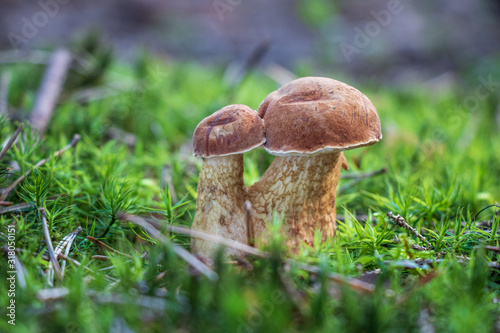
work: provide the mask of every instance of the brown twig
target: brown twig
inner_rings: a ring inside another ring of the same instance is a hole
[[[11,75],[10,72],[3,72],[0,79],[0,114],[5,115],[9,114],[8,113],[8,95],[9,87],[11,79]]]
[[[183,234],[195,238],[201,239],[206,241],[213,242],[242,251],[243,252],[261,257],[269,257],[268,253],[249,246],[245,244],[216,235],[180,226],[168,225],[164,225],[164,228],[171,232]],[[330,273],[329,277],[332,281],[349,285],[354,289],[367,292],[373,292],[374,286],[359,280],[341,276],[341,275]],[[319,268],[297,262],[289,258],[287,262],[291,264],[296,264],[302,269],[315,274],[319,273]],[[132,217],[138,218],[139,217],[127,214],[119,213],[118,218],[123,220],[127,220]],[[391,294],[392,291],[388,291],[387,294]],[[142,220],[146,223],[146,221],[140,218]]]
[[[41,134],[43,134],[48,126],[54,109],[57,102],[66,78],[67,73],[70,67],[72,59],[71,53],[65,49],[60,49],[55,51],[51,58],[50,62],[45,73],[35,101],[35,104],[30,116],[29,120],[33,127],[38,129]]]
[[[423,236],[414,228],[409,225],[404,219],[404,218],[399,215],[395,216],[392,212],[388,212],[387,215],[389,218],[391,220],[396,224],[399,226],[404,228],[408,230],[414,235],[422,241],[426,243],[428,243],[427,239]]]
[[[75,134],[71,142],[67,145],[58,151],[55,152],[51,157],[44,159],[43,159],[36,164],[35,164],[34,168],[37,168],[43,165],[49,160],[52,158],[55,158],[59,156],[63,153],[76,145],[80,139],[81,138],[79,134]],[[32,169],[31,169],[14,181],[10,186],[5,189],[4,190],[2,196],[0,197],[0,201],[5,201],[5,200],[12,190],[21,182],[32,172]]]
[[[85,237],[96,245],[103,249],[125,256],[129,258],[131,258],[133,257],[125,253],[118,251],[101,241],[91,236],[90,236]]]
[[[373,293],[376,290],[374,285],[357,279],[345,277],[341,275],[333,273],[328,273],[328,278],[332,281],[341,284],[346,284],[356,290],[363,292]],[[295,264],[297,267],[310,273],[316,274],[320,274],[320,268],[316,266],[313,266],[301,263],[291,260],[288,261],[292,264]],[[386,293],[388,296],[392,296],[394,294],[392,290],[387,290]]]
[[[0,209],[0,214],[3,214],[11,212],[18,212],[31,209],[34,207],[32,204],[28,203],[20,203],[22,204],[18,204]]]
[[[158,225],[159,229],[160,228],[164,227],[167,231],[186,235],[192,237],[219,244],[250,254],[255,255],[261,257],[266,257],[269,255],[265,252],[260,250],[242,243],[213,234],[181,226],[170,225],[164,224],[166,225]]]
[[[21,132],[23,128],[24,124],[22,122],[21,124],[18,128],[14,133],[7,143],[3,148],[0,153],[0,160],[5,156],[7,152],[11,147],[14,143]]]
[[[382,168],[384,169],[377,170],[375,171],[362,174],[342,174],[340,175],[340,179],[353,179],[350,183],[340,186],[338,190],[338,194],[340,194],[344,192],[355,185],[361,182],[363,179],[379,175],[386,173],[386,168]]]
[[[201,239],[207,241],[218,243],[244,252],[261,257],[267,257],[268,253],[249,246],[245,244],[201,231],[179,226],[169,225],[165,225],[165,227],[168,231],[187,235],[192,237]],[[351,285],[356,289],[367,291],[373,291],[373,286],[360,281],[356,281],[352,282],[353,279],[345,278],[338,275],[332,274],[330,278],[334,281],[339,282],[344,282]],[[305,264],[297,263],[302,269],[312,273],[318,273],[318,267],[306,265]],[[289,263],[296,263],[294,260],[289,259]]]
[[[489,245],[485,246],[485,249],[491,251],[495,252],[500,253],[500,247],[494,246],[487,246]]]
[[[3,214],[11,212],[19,212],[32,209],[35,208],[32,204],[28,203],[21,203],[4,208],[0,208],[0,214]],[[48,200],[53,200],[58,198],[68,196],[64,194],[62,195],[58,195],[50,197]],[[77,195],[76,198],[80,197],[82,195]],[[6,203],[10,203],[8,202],[3,202]]]
[[[45,211],[45,208],[41,207],[39,210],[41,216],[41,220],[43,228],[43,230],[48,251],[50,260],[53,266],[57,276],[60,280],[62,277],[61,269],[57,260],[51,239],[47,223]]]
[[[110,259],[110,257],[109,256],[101,255],[94,255],[90,258],[94,260],[105,261],[109,261]]]
[[[196,257],[183,248],[175,244],[171,244],[172,248],[176,254],[184,260],[190,265],[211,280],[215,280],[218,279],[218,275]],[[132,215],[126,214],[122,214],[118,216],[121,219],[131,222],[144,229],[149,234],[154,238],[165,244],[170,244],[170,240],[166,237],[149,223],[145,220],[140,217]]]
[[[346,173],[341,173],[340,175],[340,179],[363,179],[368,178],[382,174],[386,173],[387,169],[386,168],[382,168],[382,169],[364,173],[352,173],[354,172]]]

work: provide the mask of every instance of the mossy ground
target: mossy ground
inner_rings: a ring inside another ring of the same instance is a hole
[[[1,332],[106,332],[126,327],[136,332],[308,332],[332,331],[347,332],[418,332],[433,327],[436,332],[494,332],[498,318],[498,269],[488,267],[499,260],[498,254],[483,247],[499,245],[494,206],[475,215],[500,199],[500,139],[498,117],[499,91],[493,91],[475,105],[469,104],[480,81],[464,81],[462,86],[436,92],[424,87],[389,88],[355,85],[371,99],[380,113],[384,138],[378,145],[346,152],[352,174],[387,168],[387,173],[364,180],[341,180],[337,214],[342,215],[336,241],[303,248],[289,263],[277,231],[267,248],[269,258],[248,257],[244,263],[229,263],[217,256],[213,268],[219,279],[210,280],[194,271],[172,251],[173,243],[189,249],[189,238],[181,234],[169,233],[170,244],[158,243],[138,228],[117,218],[120,211],[143,216],[153,216],[163,223],[190,226],[194,214],[197,180],[201,161],[191,156],[190,139],[198,121],[229,103],[242,103],[256,109],[264,97],[279,86],[260,71],[252,72],[235,90],[223,83],[223,69],[179,62],[163,62],[146,55],[134,64],[110,62],[105,53],[94,55],[97,60],[93,71],[72,70],[48,130],[39,141],[27,124],[18,141],[0,162],[9,167],[9,176],[3,176],[5,186],[68,143],[76,132],[83,137],[77,146],[33,171],[7,199],[15,205],[29,203],[28,207],[0,214],[1,244],[7,244],[7,225],[15,224],[15,242],[27,285],[15,285],[16,325],[11,327],[4,313],[0,323]],[[5,142],[31,110],[44,66],[25,63],[0,67],[12,75],[8,98],[11,118],[2,121],[1,140]],[[84,230],[76,238],[68,256],[82,263],[80,267],[68,262],[63,281],[55,281],[55,287],[68,293],[49,301],[39,292],[50,288],[45,275],[49,262],[44,256],[46,249],[38,208],[45,206],[48,224],[54,245],[79,226]],[[254,183],[273,159],[261,149],[245,155],[245,183]],[[411,248],[415,244],[423,246],[417,238],[388,220],[386,213],[391,211],[402,216],[429,240],[433,250],[421,251]],[[351,286],[330,281],[328,273],[365,279],[376,287],[373,293],[355,291]],[[96,255],[110,255],[85,237],[91,236],[128,255],[115,254],[107,262],[91,258]],[[0,262],[2,280],[0,302],[4,310],[10,300],[7,294],[7,255]],[[319,267],[319,274],[311,274],[298,267],[298,261]],[[433,264],[415,263],[416,259],[442,259]],[[82,101],[82,92],[90,93],[91,99]]]

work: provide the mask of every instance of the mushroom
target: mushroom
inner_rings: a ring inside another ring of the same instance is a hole
[[[196,128],[193,137],[193,145],[194,155],[203,157],[203,164],[200,172],[197,192],[196,211],[192,226],[193,229],[198,229],[247,244],[248,239],[244,205],[247,198],[247,191],[243,179],[243,153],[262,145],[265,141],[264,134],[263,122],[256,112],[247,106],[238,104],[226,106],[208,117],[202,120]],[[193,239],[191,245],[193,252],[201,255],[212,256],[218,245],[205,241]],[[227,255],[240,255],[238,251],[227,248]]]
[[[348,168],[342,151],[375,144],[382,138],[379,118],[375,108],[368,98],[356,89],[344,83],[329,78],[313,77],[305,77],[290,82],[266,97],[259,108],[258,113],[264,119],[266,138],[265,149],[276,157],[259,181],[247,189],[252,206],[253,222],[257,239],[265,234],[267,222],[271,221],[273,212],[283,215],[288,248],[296,248],[301,241],[313,246],[315,228],[323,232],[322,241],[335,236],[336,230],[336,214],[335,207],[336,191],[341,167]]]

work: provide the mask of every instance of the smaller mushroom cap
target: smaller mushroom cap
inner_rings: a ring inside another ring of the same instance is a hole
[[[290,82],[266,97],[260,106],[258,112],[263,119],[265,124],[266,141],[264,148],[270,153],[276,155],[302,155],[333,151],[341,151],[374,144],[382,138],[380,122],[376,109],[369,99],[358,90],[344,83],[333,79],[320,77],[305,77]]]
[[[264,128],[263,121],[256,112],[246,105],[236,104],[224,107],[201,121],[195,129],[193,137],[193,147],[194,155],[207,158],[208,157],[220,156],[244,153],[258,147],[265,142]]]

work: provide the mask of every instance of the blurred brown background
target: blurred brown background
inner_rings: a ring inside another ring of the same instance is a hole
[[[246,59],[263,39],[270,41],[270,48],[261,63],[275,63],[291,70],[303,68],[312,73],[324,71],[344,73],[371,82],[387,81],[395,84],[420,82],[439,77],[455,81],[463,69],[498,61],[500,52],[500,6],[498,0],[445,0],[441,1],[381,0],[368,1],[282,0],[269,1],[261,0],[163,0],[114,0],[104,1],[54,0],[24,1],[4,0],[0,12],[0,50],[31,49],[69,45],[91,29],[96,29],[112,45],[117,55],[124,58],[133,58],[142,49],[152,50],[156,54],[175,59],[196,61],[209,64],[226,65],[232,61]]]

